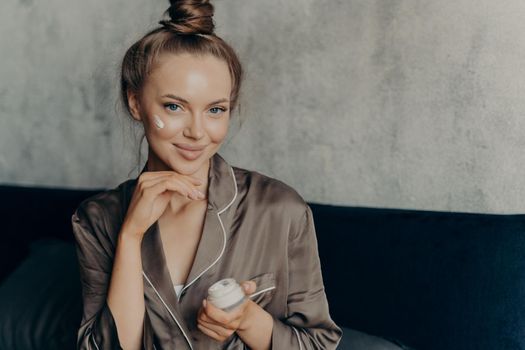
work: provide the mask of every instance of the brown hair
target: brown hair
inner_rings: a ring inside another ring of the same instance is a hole
[[[215,25],[213,21],[214,7],[208,0],[170,0],[171,5],[165,13],[170,18],[159,22],[161,26],[151,31],[131,46],[127,51],[123,59],[121,69],[121,81],[120,85],[122,102],[129,114],[130,110],[128,103],[128,91],[139,93],[148,75],[152,71],[159,56],[165,53],[187,53],[197,55],[204,55],[209,54],[226,62],[228,66],[232,80],[232,88],[230,98],[230,108],[232,112],[237,107],[243,72],[240,61],[233,48],[222,39],[214,34]]]

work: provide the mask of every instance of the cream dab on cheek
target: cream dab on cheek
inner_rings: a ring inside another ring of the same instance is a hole
[[[158,115],[153,115],[154,122],[157,128],[159,129],[163,129],[165,125],[164,123]]]

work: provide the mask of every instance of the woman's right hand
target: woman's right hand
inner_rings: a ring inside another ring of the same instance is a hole
[[[141,239],[147,230],[162,214],[165,210],[170,200],[175,192],[184,197],[194,200],[204,199],[205,195],[198,190],[196,186],[202,185],[202,181],[194,177],[186,175],[179,174],[173,171],[155,171],[153,172],[144,172],[138,177],[136,186],[123,223],[121,232],[125,232]]]

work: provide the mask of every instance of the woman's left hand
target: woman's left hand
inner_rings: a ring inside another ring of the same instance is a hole
[[[226,312],[216,307],[205,299],[203,299],[203,303],[198,313],[197,324],[198,328],[205,334],[214,339],[222,343],[234,333],[245,328],[246,320],[249,319],[250,315],[253,311],[253,305],[256,305],[251,299],[247,298],[243,303],[230,312]],[[256,283],[253,281],[247,281],[240,283],[246,295],[249,295],[255,292],[256,288]]]

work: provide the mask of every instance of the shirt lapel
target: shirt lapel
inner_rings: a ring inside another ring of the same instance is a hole
[[[160,302],[167,310],[171,318],[179,328],[183,334],[190,348],[193,348],[189,338],[190,332],[187,327],[177,305],[177,299],[166,262],[157,219],[149,228],[144,235],[141,246],[142,267],[144,279],[144,283],[149,285],[153,290],[149,296],[151,300],[160,300]],[[129,191],[128,206],[138,179],[132,182],[131,188]],[[140,174],[148,170],[146,165],[145,165]],[[145,287],[145,294],[152,290]]]
[[[155,295],[149,295],[154,301],[157,297],[167,310],[173,320],[177,325],[183,334],[190,348],[193,348],[189,338],[190,332],[181,315],[177,306],[176,297],[167,266],[158,227],[157,220],[146,232],[143,239],[141,248],[143,275],[145,280],[153,289]]]
[[[217,153],[211,159],[210,168],[208,176],[208,209],[206,212],[203,229],[201,237],[194,260],[185,284],[179,295],[179,300],[184,296],[184,292],[220,260],[224,253],[225,248],[230,225],[229,216],[225,212],[233,203],[237,195],[237,186],[232,167]]]

